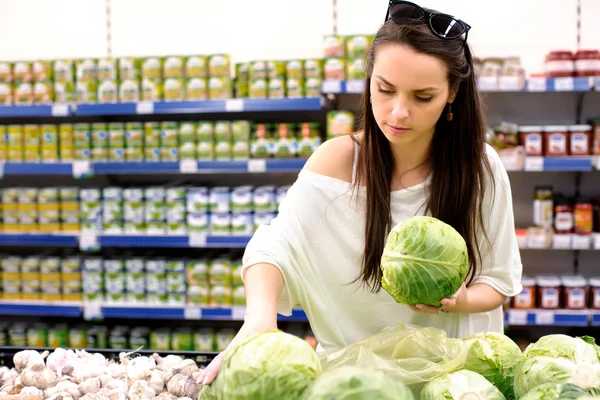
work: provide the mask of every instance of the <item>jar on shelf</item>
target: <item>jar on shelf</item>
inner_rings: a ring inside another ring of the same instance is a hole
[[[592,137],[592,125],[569,125],[570,139],[569,137],[570,145],[570,154],[582,156],[583,155],[591,155]]]
[[[593,220],[594,214],[593,205],[591,201],[587,199],[583,198],[579,198],[576,202],[574,209],[574,232],[579,235],[588,235],[592,234],[593,230]]]
[[[563,195],[557,195],[554,200],[554,228],[556,234],[569,234],[573,232],[573,209],[569,201]]]
[[[591,151],[593,155],[600,155],[600,119],[593,119],[595,120],[590,120],[589,123],[593,126],[592,141],[592,151]]]
[[[556,50],[558,51],[553,51],[546,55],[545,62],[545,70],[547,78],[569,77],[573,76],[575,71],[574,56],[572,52],[567,50]]]
[[[534,192],[534,204],[533,225],[539,227],[552,227],[553,223],[553,213],[554,209],[553,204],[553,188],[550,186],[536,186]]]
[[[584,49],[577,51],[574,58],[575,60],[574,64],[575,68],[575,75],[581,77],[589,77],[600,76],[600,50],[590,50]]]
[[[561,277],[563,289],[563,308],[570,310],[579,310],[587,308],[588,303],[587,298],[587,290],[588,282],[584,277],[577,275],[566,275]]]
[[[565,156],[569,154],[568,150],[569,138],[569,132],[567,126],[557,125],[549,125],[544,127],[545,141],[545,156]]]
[[[519,133],[520,143],[524,146],[525,150],[527,156],[544,156],[544,143],[543,130],[541,126],[527,125],[529,126],[519,126]]]
[[[593,277],[589,279],[590,293],[590,308],[597,310],[600,310],[600,277]]]
[[[534,309],[536,306],[536,282],[535,278],[523,276],[521,280],[522,286],[523,287],[522,291],[513,298],[513,303],[512,307],[515,309]]]
[[[561,308],[561,298],[562,300],[561,291],[561,279],[557,276],[538,276],[536,280],[538,288],[539,308],[544,309],[557,309]]]

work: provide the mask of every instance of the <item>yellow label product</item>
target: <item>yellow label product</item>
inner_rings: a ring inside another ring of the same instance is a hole
[[[327,115],[327,137],[333,137],[343,135],[351,134],[354,129],[354,113],[347,111],[330,111]]]
[[[40,149],[39,145],[35,145],[33,146],[25,146],[23,150],[23,158],[24,162],[31,163],[37,163],[41,161],[41,156]]]
[[[51,145],[58,145],[59,141],[58,129],[57,125],[49,124],[44,124],[40,126],[42,143],[46,146]]]
[[[146,147],[144,150],[144,157],[145,161],[155,162],[156,161],[161,161],[161,148],[150,147]]]
[[[109,142],[109,146],[115,148],[123,148],[125,145],[125,127],[123,123],[110,123],[108,127],[109,132],[109,136],[108,140]]]
[[[79,123],[74,125],[74,136],[72,142],[76,148],[90,148],[92,139],[91,129],[91,125],[87,123]]]
[[[357,58],[359,59],[351,59],[347,60],[346,65],[346,78],[349,80],[364,80],[367,76],[366,69],[363,63],[363,59]]]
[[[97,62],[97,81],[110,80],[118,80],[117,71],[117,64],[115,59],[99,59]]]
[[[73,60],[56,60],[54,63],[54,83],[74,83],[74,75]]]
[[[346,52],[345,56],[349,58],[357,58],[364,57],[367,53],[371,45],[371,37],[367,35],[353,35],[345,37]]]
[[[98,89],[97,81],[93,81],[78,81],[76,85],[76,99],[77,103],[97,103]]]
[[[270,78],[269,83],[268,94],[269,98],[277,99],[281,99],[286,97],[286,83],[285,79],[281,78]]]
[[[32,66],[31,62],[16,61],[13,65],[13,78],[14,82],[22,83],[23,82],[32,82]]]
[[[231,72],[230,69],[231,68],[230,59],[229,55],[221,54],[217,54],[209,56],[208,66],[209,72],[209,77],[230,77]]]
[[[345,62],[343,58],[329,58],[325,60],[324,71],[324,79],[329,80],[345,80]]]
[[[144,161],[144,151],[142,147],[127,147],[125,150],[125,157],[126,161],[135,162],[139,162]]]
[[[162,79],[163,59],[159,57],[147,57],[142,59],[141,66],[142,78]]]
[[[117,81],[113,80],[103,80],[98,83],[98,87],[97,100],[98,103],[114,103],[118,102],[119,93],[117,83]]]
[[[51,187],[53,188],[43,188],[39,189],[38,194],[38,199],[40,210],[58,209],[59,189]]]
[[[97,148],[99,147],[104,148],[108,147],[108,128],[107,124],[103,123],[93,123],[91,126],[92,130],[91,134],[92,142],[93,147]]]
[[[21,163],[24,161],[22,148],[14,148],[8,147],[6,153],[8,162]]]
[[[59,132],[59,139],[61,144],[66,143],[64,144],[71,143],[73,140],[75,126],[72,124],[60,124],[58,128]]]
[[[164,87],[162,79],[142,78],[142,100],[147,101],[159,101],[163,100],[163,89]]]
[[[75,152],[74,148],[65,147],[61,147],[60,149],[59,147],[59,160],[67,162],[76,160],[75,159]]]
[[[185,77],[190,78],[206,78],[208,75],[207,56],[188,56],[185,61]]]
[[[323,44],[324,54],[325,57],[345,57],[345,42],[343,36],[335,35],[331,35],[329,36],[325,36],[323,40]]]
[[[112,148],[108,149],[108,160],[114,162],[120,162],[125,161],[126,157],[125,154],[125,150],[124,148],[120,148],[116,147],[118,148]]]
[[[322,80],[319,78],[307,78],[305,82],[305,93],[306,97],[319,97],[321,94],[321,90]]]
[[[238,81],[246,81],[246,83],[249,79],[250,71],[250,63],[237,63],[235,66],[235,76]]]
[[[76,78],[77,82],[81,82],[96,81],[97,79],[97,61],[93,59],[84,59],[76,61]]]
[[[249,80],[260,79],[266,79],[268,76],[268,65],[267,61],[254,61],[250,63],[249,68],[248,76]]]
[[[15,83],[14,88],[14,104],[19,105],[29,105],[33,104],[33,84],[30,82],[21,82],[19,83]]]
[[[119,89],[119,102],[135,102],[140,100],[140,88],[139,81],[135,80],[125,80],[120,82]]]
[[[55,82],[54,86],[54,90],[55,102],[60,103],[67,103],[75,101],[75,88],[73,82]]]
[[[163,68],[163,76],[166,80],[166,78],[184,78],[184,57],[176,56],[169,56],[164,59]]]
[[[4,83],[0,82],[0,105],[12,105],[13,101],[13,87],[11,83]]]
[[[209,88],[209,99],[227,99],[232,98],[233,90],[232,82],[230,78],[211,77],[208,84]]]
[[[267,78],[272,79],[277,78],[286,79],[286,61],[278,61],[267,61]]]
[[[95,147],[91,149],[91,160],[93,161],[100,162],[104,162],[108,161],[109,151],[109,149],[104,147]]]
[[[34,83],[33,90],[33,100],[34,104],[49,104],[54,102],[54,88],[52,82],[48,80],[49,81],[39,81]]]
[[[58,146],[44,145],[41,149],[41,158],[42,162],[57,162],[60,160],[59,155]]]
[[[2,61],[0,61],[0,83],[9,83],[13,81],[13,64],[8,62]]]
[[[182,101],[184,97],[184,86],[183,79],[179,78],[169,78],[164,80],[164,101]]]
[[[23,144],[26,146],[39,145],[41,141],[41,136],[40,125],[28,124],[23,127],[24,136],[23,139]]]
[[[33,80],[36,82],[53,81],[53,62],[48,60],[41,60],[39,61],[34,61],[32,69],[33,69]]]
[[[268,90],[269,88],[267,79],[253,79],[250,81],[249,92],[249,98],[268,98]]]
[[[171,161],[169,162],[178,161],[179,159],[179,148],[173,147],[164,147],[162,148],[161,149],[161,161]]]
[[[323,71],[324,61],[321,59],[309,59],[304,61],[304,66],[305,78],[314,78],[323,79]]]
[[[288,98],[301,98],[305,97],[305,82],[303,79],[293,78],[288,78],[286,81],[286,90]]]
[[[286,77],[288,79],[300,79],[304,78],[304,60],[290,60],[285,63]]]
[[[208,80],[204,78],[191,78],[186,80],[185,95],[185,100],[194,101],[199,101],[208,99]]]
[[[139,79],[140,75],[140,60],[135,58],[127,57],[118,59],[118,68],[119,74],[118,79],[122,80],[131,79],[135,80]]]

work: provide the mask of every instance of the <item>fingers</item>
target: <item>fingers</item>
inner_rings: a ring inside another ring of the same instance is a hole
[[[434,307],[421,304],[418,304],[414,306],[409,306],[413,311],[431,314],[436,314],[440,311],[440,307]]]
[[[216,356],[211,363],[205,368],[197,379],[197,383],[203,385],[209,385],[214,380],[218,373],[220,369],[222,361],[222,353]]]

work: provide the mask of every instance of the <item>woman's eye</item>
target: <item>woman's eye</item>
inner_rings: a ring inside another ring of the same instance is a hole
[[[380,86],[378,86],[378,92],[383,93],[385,93],[388,94],[393,92],[384,89]]]
[[[430,102],[432,101],[432,97],[425,97],[415,96],[418,101],[421,102]]]

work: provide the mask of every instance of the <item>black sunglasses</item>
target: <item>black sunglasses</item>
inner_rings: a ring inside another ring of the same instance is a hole
[[[418,5],[408,1],[394,0],[390,0],[385,21],[386,23],[390,18],[395,22],[399,24],[404,24],[412,22],[426,20],[432,32],[441,39],[450,40],[459,38],[465,33],[464,43],[466,43],[468,32],[471,26],[466,23],[447,14],[437,13],[432,13],[428,12]]]

